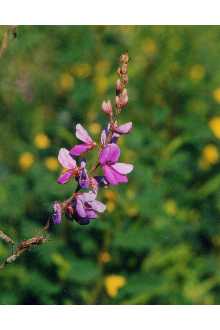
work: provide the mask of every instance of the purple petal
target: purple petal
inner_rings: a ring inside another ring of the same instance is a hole
[[[85,189],[89,188],[89,177],[87,173],[87,170],[85,168],[81,168],[79,177],[78,181],[81,188]]]
[[[71,170],[69,170],[60,175],[58,179],[57,180],[58,183],[60,184],[64,184],[68,182],[71,178],[73,175],[73,171]]]
[[[87,192],[89,193],[83,193],[80,195],[80,199],[85,203],[87,202],[91,202],[95,200],[97,195],[95,192],[91,191]]]
[[[67,169],[72,169],[76,167],[76,161],[70,156],[70,152],[66,149],[65,148],[61,148],[58,155],[58,160],[63,167]]]
[[[110,163],[112,164],[118,161],[118,160],[120,156],[120,149],[117,144],[111,143],[113,144],[107,144],[105,148],[101,151],[99,158],[99,161],[101,165],[105,165],[106,163]]]
[[[127,183],[128,181],[128,180],[127,176],[121,174],[114,170],[111,166],[105,165],[104,167],[103,165],[103,170],[106,180],[110,183],[108,184],[116,185],[120,183]]]
[[[58,202],[54,202],[53,206],[54,212],[52,216],[52,221],[53,219],[54,224],[60,224],[62,219],[62,210],[61,206]]]
[[[76,137],[80,140],[87,144],[92,144],[93,142],[92,138],[90,137],[88,133],[83,127],[81,124],[77,124],[76,127]]]
[[[86,212],[84,208],[84,205],[81,199],[79,198],[77,198],[76,201],[76,209],[77,213],[81,218],[85,218],[86,216]]]
[[[70,150],[70,154],[73,156],[77,156],[81,155],[81,154],[86,152],[92,148],[92,146],[91,145],[83,144],[78,144],[80,145],[76,145]]]
[[[97,212],[101,213],[105,211],[106,207],[102,202],[95,200],[94,201],[90,203],[92,207],[93,210]]]
[[[126,123],[117,127],[114,131],[120,134],[126,134],[130,132],[132,128],[132,122],[127,122],[129,123]]]
[[[94,210],[87,210],[86,213],[86,217],[89,219],[96,219],[98,215],[97,214]]]
[[[116,163],[113,165],[111,165],[112,168],[119,173],[125,175],[129,173],[133,170],[133,166],[132,164],[122,163],[118,163],[120,162]]]

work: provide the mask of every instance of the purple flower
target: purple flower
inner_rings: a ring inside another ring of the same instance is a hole
[[[79,173],[78,182],[81,188],[85,189],[89,188],[90,182],[88,174],[86,168],[86,163],[85,161],[81,161],[80,167],[79,169]]]
[[[101,202],[96,200],[96,193],[95,193],[91,191],[87,193],[77,193],[75,198],[76,206],[76,211],[74,215],[76,220],[79,224],[87,224],[92,220],[97,218],[99,213],[103,213],[105,210],[106,206],[102,203]]]
[[[125,134],[127,134],[131,131],[132,127],[132,122],[128,122],[128,123],[123,124],[119,126],[118,127],[117,123],[112,124],[112,126],[111,127],[113,132],[112,136],[111,141],[108,142],[111,143],[116,143],[118,138],[122,135]],[[105,145],[106,143],[106,139],[109,132],[110,126],[110,124],[108,124],[107,128],[102,131],[101,136],[101,141],[102,145]]]
[[[52,216],[52,221],[53,219],[54,224],[60,224],[62,219],[62,209],[60,203],[56,202],[54,202],[53,207],[54,212]]]
[[[89,135],[87,131],[83,128],[81,124],[77,124],[76,127],[76,137],[84,143],[82,144],[76,145],[70,150],[70,154],[73,156],[78,156],[92,149],[96,146],[96,144]]]
[[[126,174],[130,173],[133,169],[133,165],[124,163],[117,162],[120,156],[120,149],[116,144],[112,143],[111,144],[107,144],[103,150],[101,152],[99,158],[99,162],[103,170],[104,174],[105,177],[109,184],[116,185],[120,183],[127,183],[128,181]]]
[[[60,184],[64,184],[68,182],[71,178],[71,177],[76,175],[78,173],[78,169],[76,163],[76,162],[71,156],[68,150],[64,148],[61,148],[58,155],[58,159],[59,163],[63,166],[64,170],[64,171],[57,180],[58,183]]]

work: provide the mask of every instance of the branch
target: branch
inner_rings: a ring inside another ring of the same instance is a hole
[[[18,256],[19,257],[25,252],[31,249],[32,247],[41,245],[47,242],[49,239],[46,235],[47,231],[49,230],[50,224],[50,217],[47,222],[42,231],[41,235],[30,238],[31,239],[24,240],[17,244],[17,246],[14,252],[3,261],[0,265],[0,270],[4,269],[6,265],[10,264],[17,260]],[[11,238],[2,231],[0,229],[0,238],[4,240],[6,242],[14,245],[16,243]]]

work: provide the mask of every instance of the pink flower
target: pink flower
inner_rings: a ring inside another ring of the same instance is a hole
[[[76,163],[76,161],[71,157],[70,153],[67,149],[63,148],[61,148],[58,155],[58,159],[59,163],[63,166],[64,170],[64,171],[60,176],[57,181],[60,184],[64,184],[68,182],[71,178],[72,177],[78,174],[78,169]]]
[[[92,139],[88,133],[83,127],[81,124],[77,124],[76,127],[76,137],[83,142],[83,144],[79,144],[74,146],[70,151],[70,154],[73,156],[78,156],[92,149],[96,146],[96,144]]]
[[[128,134],[132,129],[132,122],[128,122],[128,123],[123,124],[119,126],[115,122],[112,126],[113,133],[112,136],[110,143],[116,143],[117,139],[122,135],[124,134]],[[102,145],[105,145],[106,141],[106,138],[110,128],[110,124],[108,124],[108,127],[102,131],[101,136],[101,141]]]
[[[109,184],[116,185],[120,183],[127,183],[128,181],[126,174],[130,173],[133,169],[133,165],[124,163],[117,162],[120,156],[120,149],[116,144],[112,143],[111,144],[107,144],[103,150],[101,152],[99,158],[99,162],[103,170],[105,178],[108,182]]]
[[[102,104],[102,111],[109,115],[110,116],[112,116],[113,112],[112,113],[112,108],[111,101],[109,100],[107,101],[103,101]]]

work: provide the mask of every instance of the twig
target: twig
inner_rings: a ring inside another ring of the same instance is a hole
[[[0,238],[6,242],[6,243],[11,244],[15,244],[15,242],[11,239],[13,238],[11,238],[2,231],[0,229]]]

